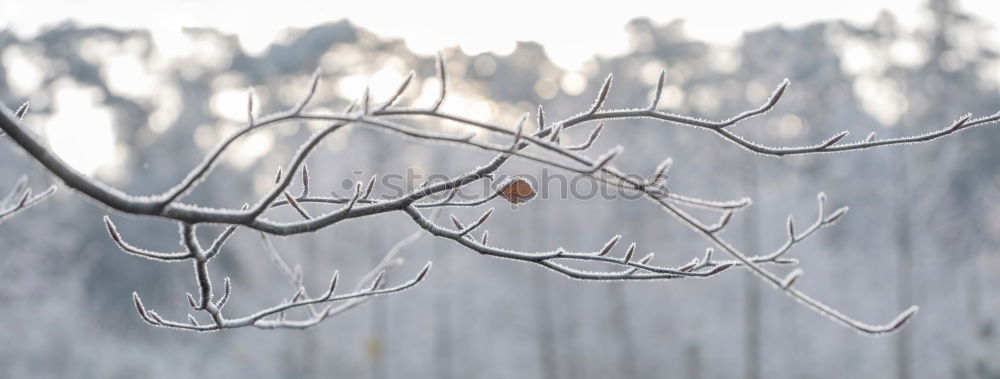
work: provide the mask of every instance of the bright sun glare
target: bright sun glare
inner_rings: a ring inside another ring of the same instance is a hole
[[[72,167],[86,174],[93,174],[99,169],[113,161],[115,157],[114,145],[113,118],[111,111],[103,105],[103,94],[96,88],[82,85],[70,79],[61,79],[53,83],[55,95],[53,99],[33,99],[42,102],[51,102],[54,113],[50,116],[36,116],[43,128],[44,135],[55,152]],[[5,66],[9,68],[11,74],[8,80],[12,91],[15,95],[30,99],[32,94],[42,85],[43,72],[46,68],[46,63],[36,52],[13,48],[7,50],[1,58]]]
[[[904,26],[924,22],[923,1],[871,0],[849,0],[818,2],[787,0],[765,0],[749,2],[706,0],[690,2],[619,0],[613,6],[571,2],[543,2],[531,0],[512,0],[483,9],[483,5],[460,0],[319,2],[304,0],[288,0],[275,4],[255,4],[249,7],[244,1],[232,0],[142,2],[123,0],[95,1],[65,0],[41,0],[37,1],[6,1],[0,4],[0,29],[11,28],[25,34],[71,18],[83,23],[150,29],[160,46],[176,40],[181,27],[211,27],[238,35],[242,46],[252,53],[260,53],[288,28],[306,28],[322,23],[346,19],[383,36],[401,38],[416,52],[429,54],[446,47],[459,46],[469,55],[489,51],[501,54],[509,53],[518,41],[536,41],[545,45],[552,60],[567,69],[573,69],[594,54],[610,55],[625,52],[629,46],[623,26],[633,18],[647,17],[657,22],[684,19],[689,33],[701,40],[725,43],[736,41],[744,31],[774,24],[799,25],[818,20],[839,18],[857,22],[873,21],[883,9],[891,10]],[[1000,15],[1000,2],[993,0],[962,0],[961,5],[977,15]],[[241,17],[229,17],[237,9]]]
[[[54,107],[57,111],[45,122],[44,132],[52,149],[72,167],[86,174],[93,174],[100,168],[112,162],[115,157],[114,146],[113,118],[110,110],[102,104],[100,92],[95,88],[88,88],[73,84],[63,84],[63,88],[57,91],[54,101]]]

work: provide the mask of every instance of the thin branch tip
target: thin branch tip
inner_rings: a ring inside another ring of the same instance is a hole
[[[620,234],[613,237],[603,246],[601,250],[598,251],[597,256],[604,256],[608,254],[614,247],[622,237]]]
[[[413,281],[415,282],[419,282],[423,280],[426,276],[431,268],[433,263],[429,260],[422,268],[415,277]]]
[[[539,104],[537,107],[536,113],[537,117],[537,126],[539,131],[546,129],[545,118],[544,110],[543,105]]]
[[[609,73],[605,79],[599,91],[594,103],[590,109],[586,114],[592,115],[596,113],[600,110],[607,98],[613,79],[613,73]]]
[[[801,277],[804,272],[801,268],[796,268],[791,272],[783,279],[781,283],[781,287],[783,290],[787,290],[792,287],[795,282]]]
[[[30,102],[26,101],[19,106],[14,113],[15,118],[18,120],[23,120],[24,117],[30,107]]]
[[[666,69],[662,69],[660,73],[654,90],[654,94],[652,99],[647,109],[653,111],[656,109],[661,97],[663,88],[665,83]]]
[[[827,148],[832,146],[848,135],[850,132],[845,130],[831,137],[822,143],[819,147],[821,149]]]
[[[824,219],[823,222],[825,224],[832,224],[836,222],[842,218],[848,211],[849,207],[845,206],[838,209]]]
[[[625,254],[622,260],[625,263],[629,263],[632,259],[634,252],[635,251],[637,247],[637,243],[636,242],[632,242],[627,249]]]
[[[439,95],[435,102],[431,108],[431,111],[437,111],[445,100],[447,89],[447,78],[445,58],[442,51],[438,51],[436,61],[437,73],[440,83]]]

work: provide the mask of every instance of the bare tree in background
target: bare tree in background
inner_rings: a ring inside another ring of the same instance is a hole
[[[403,291],[419,283],[427,274],[429,263],[408,281],[389,287],[385,274],[399,265],[399,244],[349,293],[338,293],[336,272],[320,295],[311,294],[303,287],[301,270],[288,267],[267,239],[268,235],[286,236],[315,231],[352,219],[397,212],[408,215],[422,232],[450,240],[482,255],[533,263],[575,279],[598,281],[646,281],[712,277],[734,267],[744,268],[811,309],[863,334],[876,335],[899,330],[918,310],[913,305],[887,323],[875,325],[858,321],[800,291],[795,285],[803,271],[797,267],[784,276],[772,271],[775,266],[795,266],[798,261],[787,256],[792,247],[843,217],[847,206],[828,212],[825,194],[819,193],[816,219],[803,228],[788,217],[786,242],[767,254],[750,255],[726,241],[721,234],[738,212],[750,204],[750,199],[711,201],[667,190],[667,172],[673,160],[667,159],[647,178],[638,178],[614,168],[611,162],[624,151],[620,145],[602,154],[587,154],[604,127],[603,120],[644,119],[705,130],[752,152],[772,156],[805,155],[859,150],[874,147],[929,141],[967,129],[1000,122],[1000,113],[975,119],[969,114],[941,129],[912,137],[877,139],[874,132],[857,142],[844,142],[846,130],[811,146],[771,147],[750,141],[733,132],[731,127],[774,108],[789,83],[783,80],[763,105],[718,122],[668,113],[656,109],[665,81],[662,73],[648,105],[624,109],[604,109],[613,80],[609,74],[592,105],[584,112],[556,122],[547,121],[541,105],[536,114],[537,129],[528,131],[528,113],[516,125],[506,126],[442,112],[441,107],[447,96],[447,78],[443,56],[438,56],[439,95],[428,109],[395,105],[415,76],[412,72],[389,99],[376,104],[367,92],[339,114],[306,110],[318,88],[320,73],[315,73],[303,99],[291,109],[256,119],[252,94],[247,102],[248,123],[222,141],[176,186],[158,195],[146,197],[129,195],[86,176],[67,165],[20,123],[17,116],[3,108],[0,127],[26,152],[67,185],[119,212],[177,221],[181,231],[182,252],[162,252],[143,249],[126,242],[107,216],[104,221],[113,239],[124,252],[162,262],[189,262],[194,265],[198,294],[187,296],[190,307],[209,316],[205,321],[190,315],[186,322],[166,320],[133,295],[139,315],[151,325],[198,331],[210,331],[251,326],[259,328],[307,328],[375,296]],[[485,227],[492,209],[470,222],[451,217],[452,226],[438,224],[432,214],[445,208],[481,206],[500,197],[514,203],[530,200],[535,192],[525,180],[515,178],[492,184],[493,191],[473,200],[456,200],[457,192],[476,183],[494,180],[494,173],[512,158],[531,161],[592,178],[606,186],[643,197],[706,239],[710,246],[705,253],[686,262],[655,265],[653,253],[638,258],[635,242],[613,256],[621,236],[613,236],[604,246],[591,251],[546,250],[522,251],[491,244]],[[357,183],[351,196],[320,196],[311,192],[306,159],[322,140],[349,125],[373,128],[414,139],[418,142],[444,142],[495,152],[494,158],[461,175],[425,183],[397,197],[372,197],[376,179]],[[325,123],[323,127],[301,145],[283,171],[279,168],[273,188],[255,203],[236,209],[211,208],[182,202],[184,197],[208,175],[220,156],[238,139],[257,129],[293,122]],[[209,264],[239,227],[259,232],[271,257],[293,285],[292,295],[279,303],[245,316],[229,316],[222,310],[234,292],[228,277],[223,280],[221,296],[209,274]],[[509,142],[497,144],[470,134],[450,134],[429,131],[415,123],[426,120],[441,120],[462,124]],[[578,145],[564,145],[559,137],[570,128],[595,123],[587,141]],[[200,244],[196,229],[202,224],[227,226],[207,247]],[[268,218],[268,210],[283,207],[292,208],[301,219],[284,223]],[[719,217],[706,222],[689,212],[693,209],[708,210]],[[306,317],[294,320],[285,315],[292,309],[304,309]],[[301,189],[295,195],[290,188],[299,180]],[[716,257],[715,250],[720,250],[725,258]],[[599,264],[604,270],[589,270]]]

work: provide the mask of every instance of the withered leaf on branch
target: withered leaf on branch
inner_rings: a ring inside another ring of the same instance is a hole
[[[519,178],[511,181],[500,191],[500,196],[512,204],[516,204],[528,202],[536,196],[536,193],[530,183],[523,179]]]

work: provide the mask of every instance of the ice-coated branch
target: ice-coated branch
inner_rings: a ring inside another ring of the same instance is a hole
[[[127,244],[108,217],[104,224],[115,243],[128,254],[160,261],[190,261],[194,266],[197,295],[188,295],[189,306],[210,318],[200,321],[192,314],[186,322],[169,321],[147,307],[136,294],[135,303],[142,319],[153,325],[200,331],[251,326],[261,328],[307,328],[377,295],[405,290],[423,279],[428,266],[409,281],[386,288],[386,273],[399,265],[397,246],[359,282],[352,293],[336,294],[337,273],[317,297],[302,286],[302,271],[288,266],[266,236],[294,235],[323,229],[344,221],[394,212],[408,215],[421,232],[444,238],[483,255],[531,263],[579,280],[666,280],[713,277],[734,268],[743,268],[810,308],[860,332],[872,335],[896,331],[917,312],[914,306],[887,323],[878,326],[860,322],[796,289],[802,270],[779,276],[772,269],[798,263],[787,256],[793,247],[822,228],[833,224],[845,214],[846,207],[827,214],[824,194],[818,196],[819,209],[816,220],[804,228],[788,218],[786,242],[768,254],[748,255],[721,237],[726,228],[739,219],[739,211],[751,204],[750,198],[725,201],[708,200],[675,192],[667,186],[672,159],[666,158],[645,180],[626,174],[612,164],[626,150],[620,145],[602,153],[588,153],[610,121],[642,119],[703,129],[752,152],[773,156],[804,155],[848,151],[934,140],[969,128],[998,124],[1000,113],[978,118],[966,115],[944,128],[919,135],[878,140],[873,133],[858,142],[846,142],[846,130],[809,146],[773,147],[754,143],[735,133],[731,127],[773,109],[785,93],[790,81],[782,81],[763,104],[716,122],[657,110],[666,78],[662,72],[653,88],[651,102],[635,108],[606,109],[613,77],[609,74],[597,92],[594,102],[582,112],[558,121],[549,121],[541,105],[537,106],[537,130],[526,131],[527,114],[512,125],[472,119],[441,110],[448,94],[447,64],[442,53],[435,60],[440,90],[430,107],[410,107],[397,105],[415,77],[412,71],[386,101],[374,104],[369,90],[340,113],[308,110],[318,90],[321,76],[317,69],[301,101],[286,111],[255,118],[253,96],[248,96],[246,124],[220,142],[174,186],[157,195],[146,197],[127,194],[72,169],[19,121],[23,111],[0,110],[0,129],[29,155],[68,186],[121,213],[173,220],[182,226],[183,252],[155,252]],[[453,216],[454,228],[438,225],[425,211],[436,212],[445,207],[478,207],[500,198],[515,204],[534,197],[531,187],[512,190],[511,183],[472,200],[455,201],[458,191],[482,180],[492,180],[494,173],[511,160],[529,161],[595,179],[599,183],[642,195],[653,205],[699,234],[710,246],[704,255],[676,264],[657,263],[653,252],[643,255],[635,244],[616,250],[622,237],[616,235],[596,250],[575,252],[556,247],[548,250],[522,251],[492,244],[488,238],[489,211],[468,224]],[[492,159],[464,173],[440,181],[428,182],[400,196],[373,196],[376,180],[357,182],[350,197],[315,195],[326,191],[312,189],[306,160],[323,140],[347,126],[375,129],[419,143],[443,143],[490,152]],[[224,151],[253,130],[290,124],[319,122],[325,125],[302,143],[266,195],[238,209],[205,207],[184,202],[185,196],[208,176]],[[290,295],[282,302],[246,316],[229,318],[221,310],[234,289],[227,277],[222,296],[213,295],[213,281],[209,275],[209,263],[238,228],[261,232],[265,250],[292,286]],[[420,126],[425,120],[454,122],[496,138],[476,139],[477,133],[442,133]],[[227,226],[207,249],[200,246],[195,232],[202,223]],[[569,147],[560,142],[577,125],[596,123],[585,142]],[[30,204],[32,197],[17,189],[1,203],[6,210]],[[270,210],[287,206],[300,216],[290,222],[269,219]],[[691,215],[689,207],[714,211],[712,222]],[[295,309],[306,309],[306,318],[289,319]],[[290,189],[298,176],[302,187],[296,196]],[[580,268],[582,264],[602,266],[602,270]],[[716,250],[725,255],[724,259],[712,258]],[[480,239],[472,235],[477,229],[483,229]]]

